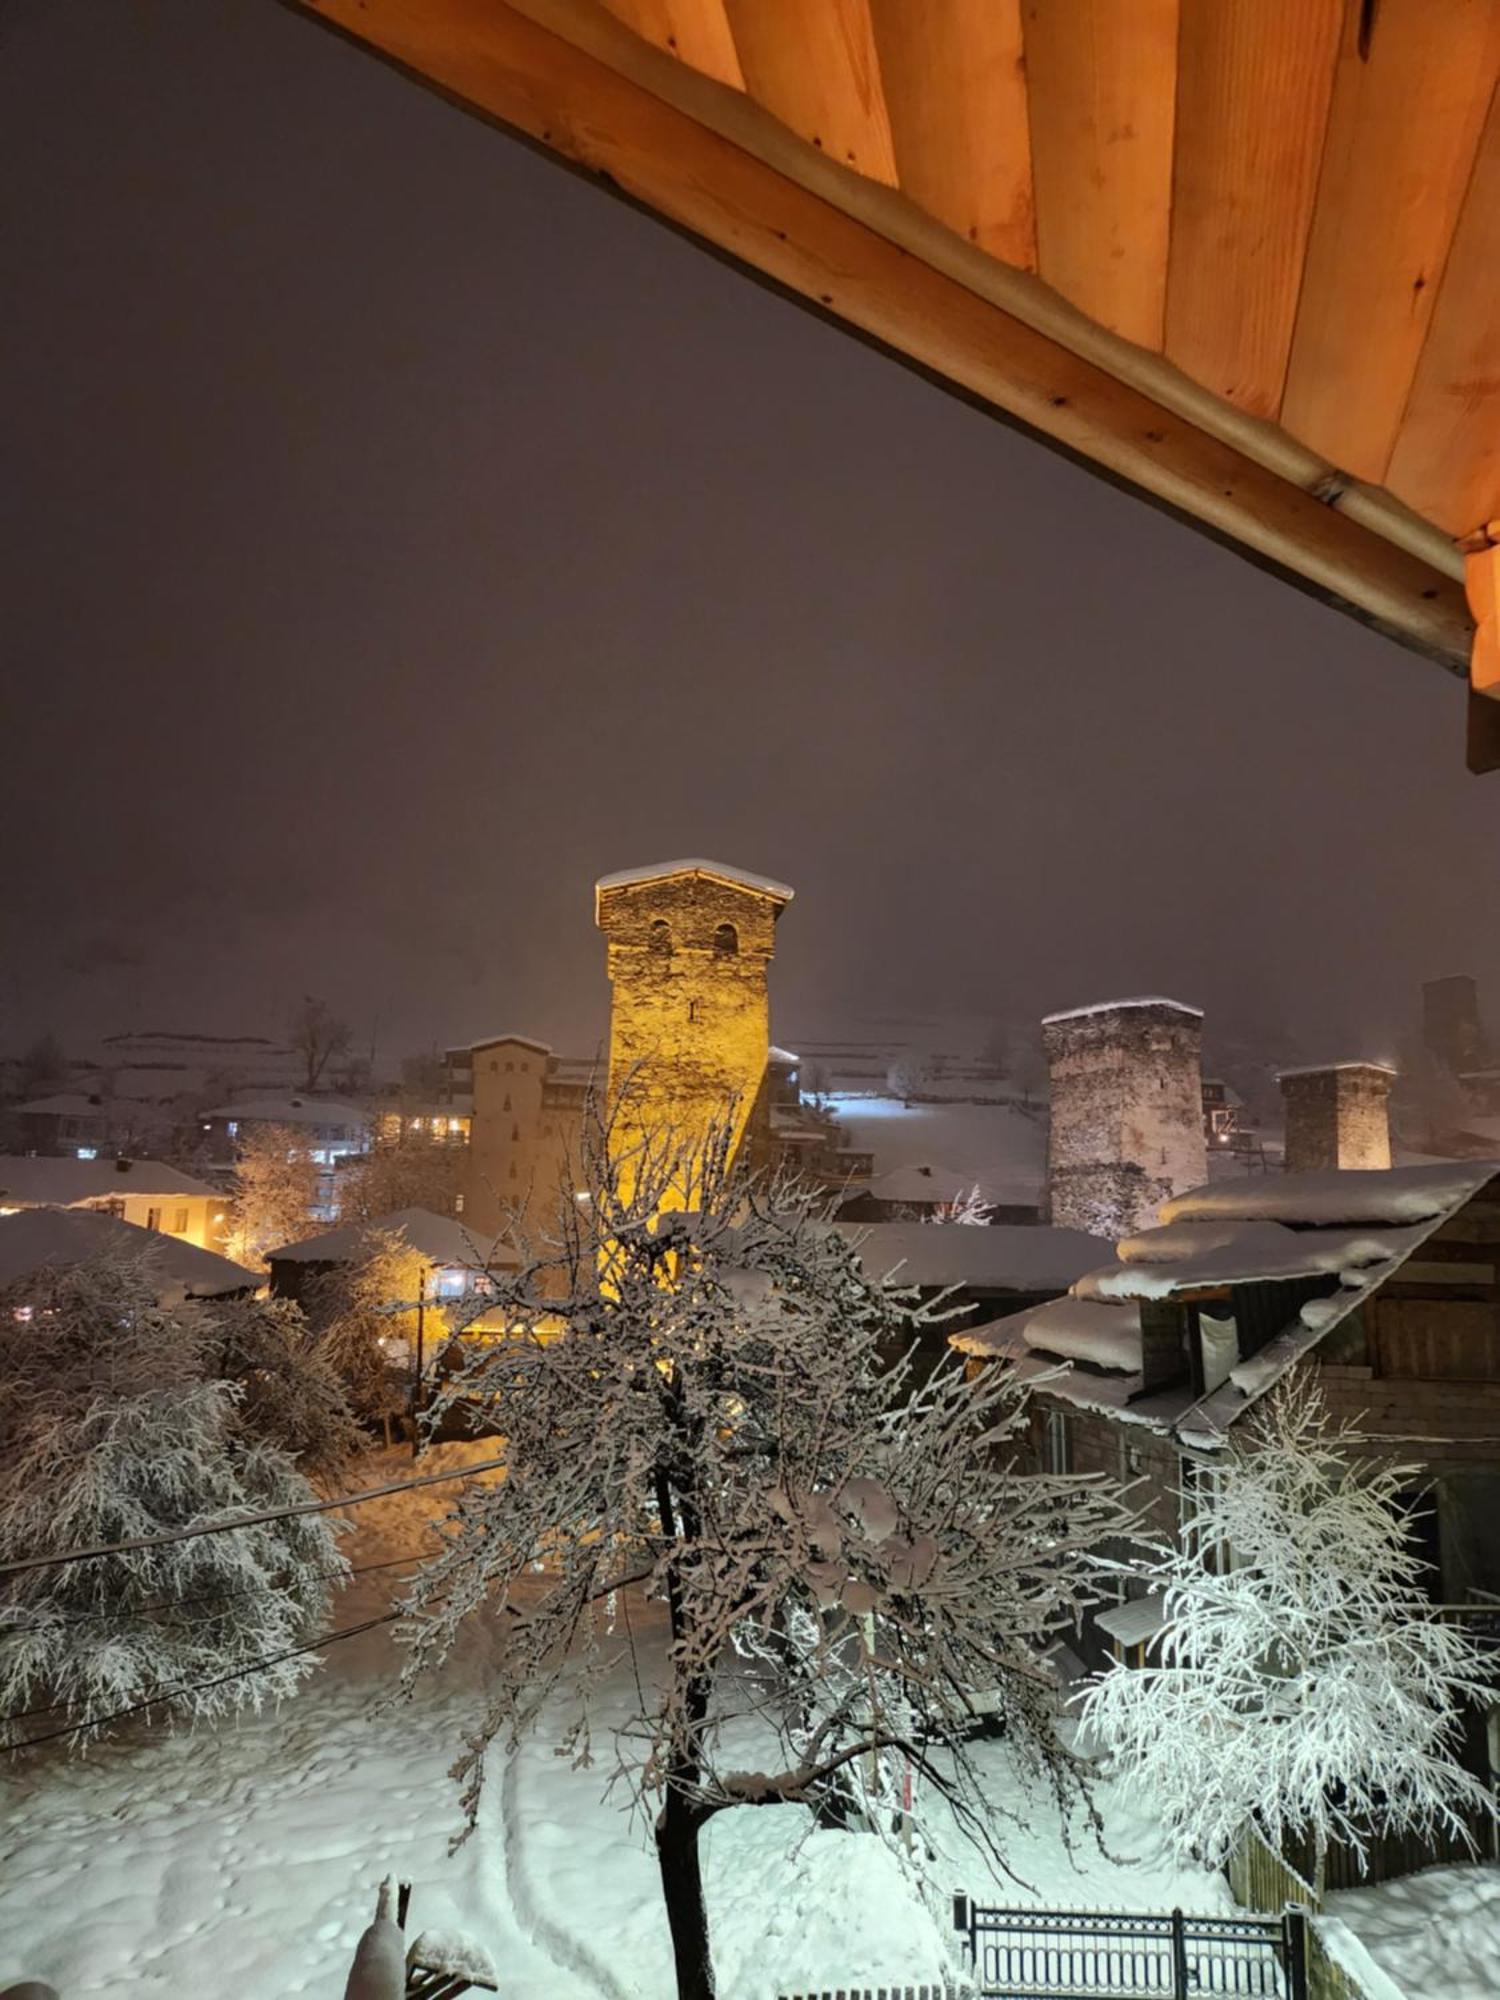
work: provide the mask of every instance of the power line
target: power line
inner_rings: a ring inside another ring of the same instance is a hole
[[[80,1722],[67,1725],[3,1746],[9,1754],[64,1738],[86,1734],[107,1724],[146,1712],[167,1702],[245,1678],[252,1674],[291,1658],[298,1657],[395,1621],[402,1614],[390,1612],[350,1627],[324,1634],[314,1640],[259,1659],[215,1677],[155,1691],[146,1699],[109,1713],[84,1717]],[[3,1718],[5,1726],[21,1716]]]
[[[100,1622],[121,1623],[143,1620],[155,1612],[196,1604],[217,1604],[278,1587],[288,1587],[267,1579],[232,1589],[205,1591],[162,1598],[131,1607],[113,1607],[60,1613],[45,1622],[64,1625],[81,1625]],[[358,1576],[411,1564],[437,1555],[439,1551],[430,1549],[370,1564],[301,1572],[296,1581],[324,1580],[341,1583]],[[20,1610],[32,1613],[35,1622],[43,1622],[46,1605],[22,1605]],[[160,1629],[170,1629],[185,1621],[175,1621]]]
[[[11,1560],[0,1564],[0,1577],[75,1562],[154,1549],[213,1534],[232,1532],[301,1516],[329,1512],[425,1486],[468,1478],[486,1470],[504,1469],[505,1459],[495,1458],[448,1471],[440,1471],[325,1500],[304,1502],[285,1508],[248,1514],[136,1539]]]

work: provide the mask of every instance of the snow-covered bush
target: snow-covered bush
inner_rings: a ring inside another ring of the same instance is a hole
[[[1403,1498],[1419,1469],[1364,1453],[1355,1433],[1332,1422],[1310,1369],[1277,1390],[1225,1454],[1224,1465],[1186,1497],[1181,1545],[1159,1550],[1143,1574],[1165,1597],[1165,1623],[1145,1668],[1116,1667],[1097,1680],[1081,1700],[1083,1725],[1158,1806],[1181,1851],[1218,1865],[1253,1817],[1277,1846],[1289,1837],[1312,1842],[1318,1890],[1329,1843],[1338,1839],[1363,1858],[1372,1835],[1385,1832],[1465,1831],[1472,1812],[1496,1812],[1486,1788],[1455,1761],[1466,1704],[1494,1698],[1493,1664],[1464,1630],[1433,1615]],[[1227,1551],[1229,1566],[1217,1574],[1202,1559],[1207,1550]]]
[[[207,1317],[194,1305],[162,1306],[149,1255],[133,1261],[116,1255],[10,1286],[0,1298],[0,1561],[149,1537],[212,1518],[292,1506],[317,1497],[291,1456],[244,1419],[245,1389],[216,1374],[215,1341]],[[306,1641],[327,1612],[330,1582],[345,1570],[328,1516],[306,1515],[160,1546],[0,1576],[0,1709],[9,1742],[72,1724],[88,1735],[115,1711],[141,1704],[202,1718],[289,1693],[315,1663],[309,1656],[277,1658]]]
[[[1053,1734],[1052,1686],[1037,1656],[1088,1596],[1086,1550],[1123,1526],[1119,1505],[1100,1482],[1013,1472],[1008,1446],[1025,1421],[1025,1393],[998,1367],[969,1382],[957,1360],[922,1379],[904,1353],[922,1316],[911,1298],[865,1276],[854,1246],[789,1190],[763,1192],[726,1169],[720,1147],[688,1160],[662,1139],[616,1155],[607,1132],[590,1132],[583,1198],[567,1207],[560,1244],[516,1273],[498,1272],[487,1312],[515,1332],[484,1344],[443,1393],[446,1406],[469,1398],[506,1441],[506,1479],[464,1493],[444,1553],[420,1575],[413,1594],[411,1686],[452,1642],[460,1620],[488,1597],[506,1606],[487,1713],[459,1767],[473,1812],[488,1742],[526,1730],[560,1690],[575,1701],[566,1748],[588,1755],[590,1689],[622,1643],[612,1612],[638,1586],[664,1605],[670,1634],[664,1679],[650,1661],[638,1664],[639,1710],[618,1740],[626,1779],[651,1811],[681,1995],[697,2000],[713,1992],[697,1837],[709,1817],[730,1806],[793,1802],[821,1812],[843,1790],[888,1828],[892,1765],[918,1771],[976,1833],[990,1816],[965,1748],[981,1699],[999,1713],[1020,1765],[1044,1776],[1069,1803],[1080,1795],[1081,1771]],[[765,1739],[765,1768],[739,1769],[721,1728],[729,1716],[755,1714]],[[662,1212],[686,1187],[693,1212]]]

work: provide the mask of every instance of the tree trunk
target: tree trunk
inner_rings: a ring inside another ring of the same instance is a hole
[[[698,1841],[701,1819],[675,1786],[669,1784],[655,1829],[661,1882],[673,1946],[678,2000],[714,2000],[715,1988],[710,1954],[708,1924],[703,1894]]]

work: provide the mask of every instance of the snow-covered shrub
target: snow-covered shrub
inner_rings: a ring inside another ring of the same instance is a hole
[[[889,1829],[893,1768],[912,1768],[976,1830],[990,1817],[965,1747],[981,1699],[998,1711],[1020,1762],[1073,1801],[1083,1777],[1054,1734],[1051,1684],[1037,1656],[1088,1595],[1086,1550],[1124,1525],[1118,1504],[1100,1482],[1014,1473],[1008,1448],[1025,1421],[1025,1393],[998,1367],[969,1382],[956,1360],[923,1379],[904,1353],[922,1317],[911,1297],[865,1276],[855,1247],[791,1190],[764,1192],[727,1170],[720,1147],[688,1160],[663,1138],[616,1157],[607,1132],[590,1133],[583,1199],[567,1206],[561,1243],[517,1272],[497,1272],[486,1312],[515,1333],[482,1345],[443,1394],[448,1406],[469,1398],[505,1440],[506,1479],[464,1493],[444,1553],[419,1576],[412,1599],[412,1687],[452,1642],[460,1620],[488,1597],[506,1606],[487,1713],[459,1767],[474,1810],[488,1742],[531,1727],[554,1691],[575,1699],[568,1748],[587,1756],[591,1687],[623,1642],[611,1614],[632,1586],[664,1604],[670,1636],[665,1676],[639,1663],[640,1709],[618,1739],[626,1779],[651,1811],[682,1996],[713,1992],[696,1842],[706,1820],[729,1806],[793,1802],[821,1812],[841,1789]],[[720,1725],[753,1712],[767,1741],[765,1769],[739,1769]],[[662,1212],[686,1188],[693,1212]]]
[[[1181,1852],[1218,1865],[1253,1817],[1272,1841],[1311,1839],[1319,1888],[1328,1845],[1338,1839],[1363,1858],[1371,1836],[1383,1832],[1465,1831],[1469,1814],[1496,1810],[1486,1788],[1455,1761],[1466,1704],[1495,1698],[1493,1664],[1463,1629],[1433,1615],[1404,1500],[1419,1468],[1362,1452],[1357,1434],[1332,1422],[1310,1369],[1277,1390],[1226,1452],[1223,1467],[1188,1495],[1180,1546],[1160,1549],[1143,1574],[1165,1597],[1165,1623],[1145,1668],[1117,1667],[1094,1682],[1080,1704],[1084,1725],[1159,1808]],[[1202,1559],[1208,1550],[1228,1550],[1229,1567],[1217,1574]]]
[[[288,1451],[260,1436],[243,1415],[245,1389],[215,1373],[215,1341],[206,1315],[193,1305],[162,1306],[149,1254],[137,1260],[113,1256],[11,1285],[0,1297],[0,1561],[155,1536],[212,1518],[292,1506],[317,1497]],[[202,1718],[289,1693],[315,1663],[310,1657],[276,1658],[307,1640],[327,1611],[330,1582],[345,1570],[328,1516],[306,1515],[156,1547],[0,1576],[0,1710],[11,1742],[71,1724],[89,1734],[111,1712],[141,1704]]]

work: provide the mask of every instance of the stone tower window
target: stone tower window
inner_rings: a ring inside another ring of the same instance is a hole
[[[736,927],[731,923],[726,922],[718,925],[713,933],[713,949],[716,956],[723,957],[738,955],[739,941]]]
[[[650,924],[648,936],[648,948],[651,952],[666,956],[672,953],[672,940],[670,927],[665,919],[658,918]]]

